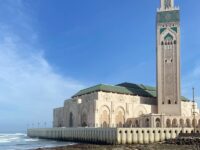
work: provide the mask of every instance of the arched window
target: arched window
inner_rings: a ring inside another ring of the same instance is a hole
[[[174,44],[177,44],[176,40],[175,39]]]
[[[69,121],[69,127],[73,127],[73,114],[74,113],[70,112]]]
[[[156,118],[156,127],[161,127],[160,119],[158,118]]]
[[[140,127],[139,122],[137,119],[135,122],[135,127]]]
[[[168,128],[171,127],[171,120],[169,119],[167,119],[166,124],[167,129]]]
[[[184,120],[182,119],[180,119],[180,127],[184,127]]]
[[[115,122],[116,120],[117,127],[123,127],[125,122],[125,114],[124,110],[120,107],[116,110]]]
[[[109,127],[110,121],[110,115],[109,117],[110,113],[109,115],[109,110],[103,110],[103,111],[100,116],[100,121],[103,125],[104,129],[105,128]]]
[[[132,127],[132,121],[130,119],[128,122],[128,127]]]
[[[86,113],[83,113],[81,116],[81,125],[82,127],[86,127],[87,125],[87,117]]]
[[[169,98],[168,103],[169,104],[171,104],[171,100]]]
[[[191,123],[190,119],[187,119],[186,122],[186,127],[191,127]]]
[[[164,37],[165,45],[169,45],[170,46],[164,48],[169,49],[172,47],[170,45],[174,44],[173,43],[173,36],[169,33]]]
[[[177,119],[173,119],[172,122],[172,127],[178,127]]]
[[[146,127],[150,127],[150,122],[148,117],[145,121]]]

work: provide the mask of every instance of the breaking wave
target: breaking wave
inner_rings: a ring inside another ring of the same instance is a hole
[[[56,141],[48,140],[33,138],[29,138],[26,134],[22,133],[6,134],[1,134],[0,132],[0,150],[23,150],[34,149],[44,147],[55,147],[60,146],[71,145],[75,143],[65,142],[60,142]]]

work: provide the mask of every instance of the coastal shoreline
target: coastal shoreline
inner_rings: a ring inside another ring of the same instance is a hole
[[[65,146],[50,148],[39,148],[34,150],[185,150],[183,149],[192,150],[199,150],[199,145],[181,145],[169,144],[157,143],[155,144],[148,144],[142,145],[138,144],[128,145],[105,145],[87,144],[78,144]]]

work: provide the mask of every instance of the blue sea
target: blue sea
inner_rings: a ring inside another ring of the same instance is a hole
[[[27,137],[27,135],[22,133],[8,134],[1,134],[0,132],[0,150],[30,150],[38,148],[51,147],[63,146],[72,145],[76,143],[66,142],[62,142],[50,140],[40,139],[35,138],[31,138]]]

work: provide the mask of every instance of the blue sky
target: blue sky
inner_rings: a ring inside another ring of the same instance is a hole
[[[159,6],[159,0],[142,0],[138,1],[134,0],[128,0],[124,1],[120,0],[58,0],[0,0],[0,88],[0,132],[10,132],[21,131],[32,124],[36,127],[37,123],[44,124],[45,121],[50,127],[52,120],[52,108],[62,106],[64,99],[68,98],[77,91],[82,88],[101,83],[110,84],[117,84],[123,82],[127,82],[140,83],[155,86],[156,69],[155,30],[155,24],[156,10]],[[176,5],[180,6],[181,10],[181,76],[182,94],[190,98],[192,85],[196,88],[196,97],[200,100],[200,63],[199,59],[200,55],[200,44],[199,40],[200,30],[200,18],[199,16],[200,4],[199,0],[186,1],[176,0]]]

